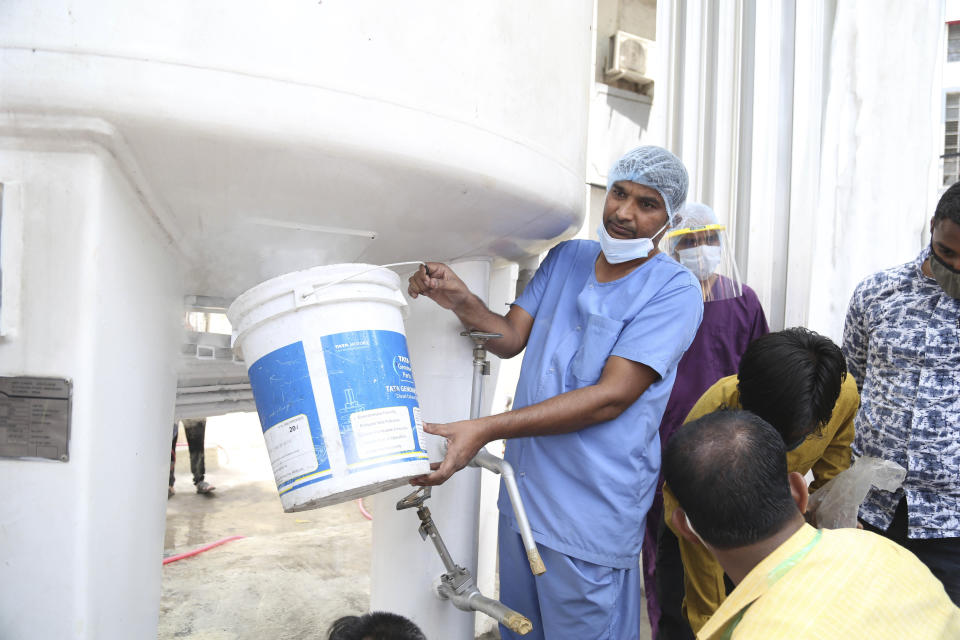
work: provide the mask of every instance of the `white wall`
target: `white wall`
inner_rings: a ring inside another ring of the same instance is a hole
[[[19,202],[4,202],[4,231],[13,215],[21,217],[24,249],[20,268],[2,273],[6,284],[20,287],[21,303],[17,333],[0,339],[0,376],[53,376],[74,381],[69,463],[0,459],[0,486],[7,488],[0,510],[0,638],[143,638],[155,636],[163,541],[166,485],[175,383],[174,360],[179,339],[180,282],[175,258],[163,233],[105,149],[62,133],[54,138],[0,138],[0,182],[15,184]]]
[[[586,214],[577,238],[592,238],[602,212],[602,202],[605,192],[608,170],[624,153],[642,144],[652,143],[647,139],[650,126],[651,105],[657,85],[641,87],[626,81],[607,82],[603,73],[609,62],[610,36],[619,30],[652,40],[656,39],[656,19],[657,9],[655,0],[596,0],[594,19],[595,44],[591,63],[593,70],[588,115],[586,167]],[[658,55],[655,47],[654,56]]]
[[[829,86],[822,133],[819,191],[810,228],[815,238],[810,255],[811,283],[807,300],[809,325],[838,338],[853,288],[870,273],[914,259],[928,240],[927,231],[937,200],[938,155],[942,153],[940,72],[943,58],[943,20],[939,3],[909,5],[891,0],[887,2],[838,3],[831,46]],[[894,39],[915,43],[908,47],[889,47]]]
[[[654,103],[650,140],[660,139],[683,159],[691,173],[690,198],[710,204],[735,230],[735,248],[742,276],[758,292],[773,329],[803,324],[839,340],[847,302],[857,282],[869,273],[910,259],[923,247],[923,228],[935,202],[934,165],[938,150],[939,57],[942,20],[940,3],[869,2],[822,0],[801,3],[722,0],[716,2],[659,0],[657,29],[663,80]],[[908,46],[889,46],[894,42],[912,43]]]

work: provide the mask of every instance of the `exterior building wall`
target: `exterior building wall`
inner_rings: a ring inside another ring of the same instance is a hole
[[[910,259],[924,245],[923,231],[935,201],[936,114],[938,110],[942,7],[939,3],[916,5],[888,2],[676,2],[661,0],[658,6],[658,44],[666,93],[659,91],[654,106],[651,140],[661,139],[685,161],[692,174],[690,197],[712,205],[721,219],[735,228],[734,244],[742,276],[758,293],[773,328],[803,324],[839,340],[847,303],[855,285],[869,273]],[[892,41],[920,43],[924,46],[888,47]]]

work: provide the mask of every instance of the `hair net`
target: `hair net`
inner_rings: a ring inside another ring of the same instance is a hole
[[[725,225],[721,224],[716,214],[708,205],[688,201],[678,210],[672,229],[666,233],[660,244],[662,250],[689,269],[701,283],[705,303],[739,297],[742,293],[742,284]]]
[[[715,212],[708,206],[702,203],[686,202],[678,213],[675,222],[675,226],[679,228],[697,227],[715,224],[719,224],[719,220]]]
[[[612,166],[608,174],[607,191],[615,182],[625,180],[656,189],[663,199],[666,206],[670,223],[675,223],[675,217],[685,201],[688,187],[688,175],[683,163],[672,153],[660,147],[652,146],[640,146],[626,153]]]

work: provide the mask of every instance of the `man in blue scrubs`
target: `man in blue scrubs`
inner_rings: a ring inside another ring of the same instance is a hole
[[[686,170],[678,158],[664,149],[646,146],[630,151],[610,169],[602,223],[598,229],[599,241],[571,240],[554,247],[505,317],[490,311],[445,264],[428,263],[409,279],[410,296],[425,295],[456,314],[465,327],[504,335],[487,343],[490,352],[509,358],[526,349],[512,411],[475,420],[425,425],[426,431],[449,439],[446,457],[431,474],[413,479],[415,485],[439,485],[464,466],[488,442],[507,438],[506,458],[513,466],[535,539],[548,572],[533,578],[505,489],[501,488],[499,538],[501,602],[531,618],[535,631],[524,637],[628,640],[639,636],[641,575],[639,560],[645,517],[652,500],[660,466],[659,424],[674,382],[677,363],[695,336],[704,308],[699,283],[691,273],[655,248],[685,200],[688,182]],[[502,639],[518,637],[501,625]]]

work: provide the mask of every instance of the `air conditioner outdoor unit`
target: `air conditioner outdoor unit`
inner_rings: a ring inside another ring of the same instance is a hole
[[[655,42],[636,35],[621,31],[616,31],[610,38],[610,48],[604,75],[608,81],[619,80],[626,80],[642,85],[654,83],[653,75],[655,68]]]

